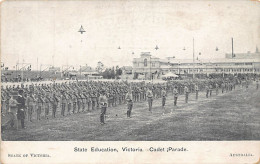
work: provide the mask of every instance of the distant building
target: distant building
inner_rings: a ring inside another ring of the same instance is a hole
[[[197,60],[187,59],[177,59],[174,57],[169,57],[165,59],[161,59],[156,57],[152,57],[151,52],[142,52],[140,58],[133,58],[133,73],[142,75],[147,79],[156,79],[160,77],[168,72],[172,72],[179,75],[192,75],[203,74],[207,75],[212,74],[219,74],[223,75],[229,74],[233,74],[233,75],[249,73],[256,74],[260,75],[260,54],[257,48],[255,53],[237,53],[232,58],[232,54],[226,54],[226,58],[216,59],[203,59]]]
[[[79,73],[86,76],[89,75],[98,75],[99,74],[95,69],[91,67],[86,65],[87,66],[81,66],[79,70]]]
[[[49,70],[51,72],[60,72],[60,67],[50,67]]]
[[[253,53],[252,54],[249,50],[247,53],[234,53],[232,58],[232,54],[230,53],[228,53],[225,55],[227,59],[233,59],[231,58],[236,59],[254,59],[259,58],[260,53],[259,52],[258,47],[256,47],[256,51]]]

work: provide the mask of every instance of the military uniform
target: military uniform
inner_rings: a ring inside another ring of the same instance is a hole
[[[26,101],[24,97],[20,94],[21,92],[22,91],[18,91],[20,92],[17,99],[18,104],[17,108],[18,106],[17,115],[17,119],[21,121],[21,124],[22,128],[25,128],[24,122],[25,116],[25,101]]]
[[[100,119],[101,124],[102,124],[106,123],[104,121],[104,117],[106,113],[107,105],[107,98],[104,94],[104,91],[102,91],[102,94],[99,98],[100,106],[101,110]]]
[[[195,86],[196,98],[196,100],[198,100],[198,96],[199,88],[197,84]]]
[[[178,105],[177,104],[177,101],[179,93],[177,87],[175,87],[173,91],[174,97],[174,106]]]
[[[64,93],[62,93],[61,98],[61,115],[64,116],[65,116],[65,109],[67,101],[67,99]]]
[[[162,99],[162,107],[164,111],[163,110],[163,115],[165,113],[165,109],[166,97],[166,91],[163,89],[161,93]]]
[[[131,117],[131,113],[133,105],[133,96],[130,90],[126,95],[127,107],[127,117],[130,118]]]
[[[26,103],[27,101],[28,115],[28,121],[32,122],[32,114],[34,110],[33,108],[34,108],[35,103],[35,99],[32,94],[32,92],[27,98]]]
[[[58,99],[55,94],[53,94],[52,101],[51,100],[52,106],[52,117],[55,118],[56,116],[56,114],[58,103],[59,102]]]
[[[152,106],[153,98],[153,94],[151,90],[150,89],[147,91],[147,95],[148,101],[149,111],[152,112]]]
[[[206,98],[208,98],[209,90],[209,86],[207,84],[205,88],[206,90]]]
[[[37,120],[41,120],[41,112],[44,101],[43,100],[41,97],[41,95],[38,95],[37,102],[37,116],[36,114],[37,118],[36,116]]]
[[[185,99],[185,103],[188,103],[188,100],[189,90],[187,86],[184,87]]]

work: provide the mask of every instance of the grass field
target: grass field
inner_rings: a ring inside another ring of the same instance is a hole
[[[154,100],[153,105],[153,113],[148,112],[148,102],[142,102],[134,103],[132,114],[132,118],[126,119],[126,105],[122,105],[112,108],[108,108],[107,113],[109,116],[106,120],[106,125],[100,125],[99,120],[100,110],[76,114],[64,117],[59,116],[57,119],[41,120],[40,122],[26,123],[26,129],[14,130],[6,130],[2,135],[2,140],[56,141],[101,141],[105,140],[118,141],[135,141],[181,141],[185,140],[189,141],[212,140],[260,140],[260,90],[255,90],[255,86],[252,86],[247,89],[237,87],[235,91],[224,93],[217,96],[214,91],[212,97],[206,98],[204,92],[200,92],[198,101],[195,100],[195,94],[190,94],[189,99],[189,103],[185,104],[183,95],[179,96],[177,106],[171,114],[169,110],[173,109],[173,98],[170,94],[167,98],[166,105],[167,114],[162,116],[161,99]]]

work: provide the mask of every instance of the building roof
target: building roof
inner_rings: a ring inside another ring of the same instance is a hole
[[[253,62],[260,62],[260,58],[258,59],[237,59],[233,58],[233,59],[220,58],[216,58],[214,59],[203,59],[195,60],[194,63],[237,63],[235,62],[239,63],[244,62],[242,63]],[[193,62],[193,60],[191,59],[176,59],[170,60],[164,59],[160,59],[160,62],[168,63],[173,64],[185,64],[183,63],[188,64],[192,64]]]

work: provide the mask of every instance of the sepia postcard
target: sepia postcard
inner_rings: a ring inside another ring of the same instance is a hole
[[[0,26],[1,32],[1,146],[0,163],[6,164],[63,163],[219,163],[260,163],[260,90],[259,86],[260,72],[260,1],[256,0],[156,0],[56,0],[52,1],[36,0],[6,0],[1,2]]]

